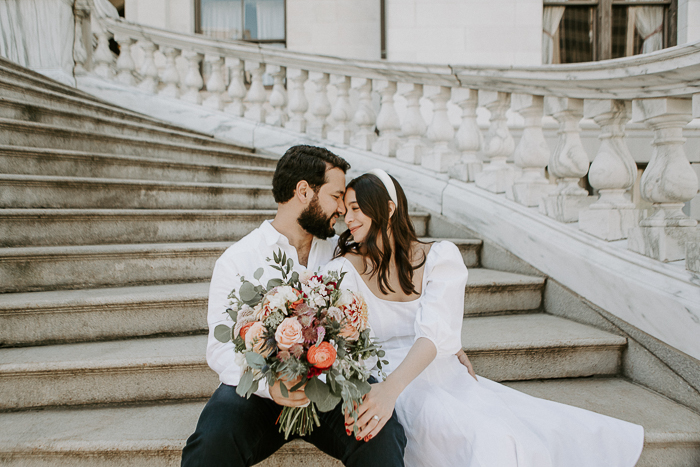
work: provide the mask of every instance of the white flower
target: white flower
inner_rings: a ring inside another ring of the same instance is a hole
[[[303,270],[299,275],[299,281],[302,283],[307,283],[310,278],[315,274],[309,270]]]
[[[327,311],[327,315],[328,319],[338,321],[336,322],[341,322],[345,316],[343,312],[338,307],[332,306],[330,307],[329,307]]]
[[[338,307],[344,307],[348,306],[353,302],[354,298],[353,294],[348,290],[346,289],[342,289],[339,297],[335,304]]]

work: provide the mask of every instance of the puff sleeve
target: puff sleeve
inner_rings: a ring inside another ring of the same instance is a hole
[[[424,289],[420,299],[420,305],[415,322],[415,339],[423,337],[430,339],[437,348],[437,357],[454,354],[461,349],[461,332],[464,309],[465,288],[468,276],[468,272],[458,247],[451,242],[443,241],[433,245],[429,254],[425,267]]]

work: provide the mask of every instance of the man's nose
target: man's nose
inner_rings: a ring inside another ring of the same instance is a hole
[[[340,215],[345,215],[346,213],[346,209],[343,201],[339,199],[337,211],[339,214]]]

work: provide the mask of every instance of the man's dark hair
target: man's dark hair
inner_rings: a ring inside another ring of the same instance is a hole
[[[321,186],[327,182],[326,171],[329,166],[341,169],[345,174],[351,165],[342,158],[324,148],[305,145],[298,145],[289,148],[277,164],[272,183],[273,187],[272,192],[277,203],[285,203],[292,198],[297,185],[300,181],[305,180],[314,191],[318,192]]]

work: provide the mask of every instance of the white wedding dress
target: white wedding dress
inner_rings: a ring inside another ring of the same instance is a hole
[[[426,261],[421,297],[411,302],[397,302],[380,299],[373,294],[349,261],[339,257],[328,264],[327,270],[348,271],[340,287],[361,292],[368,304],[370,325],[389,362],[385,370],[387,374],[399,366],[418,337],[426,337],[435,343],[438,353],[436,358],[403,392],[397,400],[395,409],[408,439],[405,455],[406,467],[633,467],[641,454],[644,441],[643,427],[578,408],[533,397],[481,377],[476,382],[454,354],[461,348],[461,332],[467,271],[458,248],[452,243],[445,241],[433,244]]]

